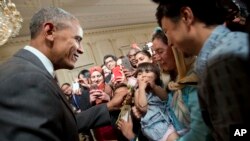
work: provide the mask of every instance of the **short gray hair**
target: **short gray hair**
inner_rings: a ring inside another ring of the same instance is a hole
[[[63,22],[68,21],[72,21],[77,20],[77,18],[68,12],[60,8],[53,7],[49,7],[47,8],[43,8],[41,9],[33,15],[32,19],[31,19],[29,28],[30,28],[31,39],[34,39],[38,34],[41,30],[42,25],[46,22],[52,22],[57,28],[61,29],[66,28],[67,24]]]

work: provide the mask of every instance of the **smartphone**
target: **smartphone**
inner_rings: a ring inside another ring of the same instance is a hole
[[[116,66],[116,67],[112,69],[112,72],[114,76],[115,77],[113,77],[115,81],[117,77],[122,77],[123,76],[122,71],[120,66]]]
[[[78,82],[73,82],[72,87],[73,85],[73,93],[74,93],[81,88],[80,87],[80,86]]]
[[[98,89],[98,88],[97,84],[91,84],[90,89],[90,90],[97,89]]]
[[[126,57],[122,58],[122,64],[121,65],[128,70],[131,71],[133,70],[133,68],[128,58],[129,57]]]

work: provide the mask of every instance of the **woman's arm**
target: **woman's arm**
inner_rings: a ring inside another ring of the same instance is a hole
[[[152,88],[154,94],[157,96],[163,101],[167,100],[168,96],[167,97],[167,92],[161,87],[157,85],[154,85]]]

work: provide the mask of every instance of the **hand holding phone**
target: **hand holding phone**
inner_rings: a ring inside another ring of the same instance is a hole
[[[116,67],[112,69],[113,77],[114,75],[113,80],[115,80],[120,77],[121,78],[123,76],[122,71],[120,66],[116,66]]]
[[[91,84],[90,86],[90,90],[98,89],[98,88],[97,84]]]
[[[91,104],[93,101],[95,104],[99,104],[102,103],[102,98],[103,94],[101,93],[104,91],[97,89],[97,86],[96,88],[94,87],[90,90],[89,95],[90,93],[90,100]]]
[[[78,90],[79,92],[80,87],[78,82],[73,82],[72,86],[73,84],[73,93],[76,94],[77,92]]]
[[[121,65],[126,69],[130,71],[133,71],[133,68],[128,58],[129,57],[126,57],[122,58],[122,64]]]

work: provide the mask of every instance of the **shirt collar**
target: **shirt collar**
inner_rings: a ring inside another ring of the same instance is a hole
[[[52,62],[41,52],[35,48],[27,45],[27,46],[24,47],[24,49],[29,51],[34,54],[34,55],[38,57],[38,58],[42,63],[45,67],[46,69],[52,76],[52,77],[56,76],[54,74],[54,68]]]
[[[217,46],[216,44],[218,44],[222,37],[229,32],[231,31],[223,25],[218,25],[212,32],[211,34],[204,44],[198,56],[197,57],[195,69],[195,71],[198,75],[200,77],[204,70],[207,66],[207,61],[210,54]]]

